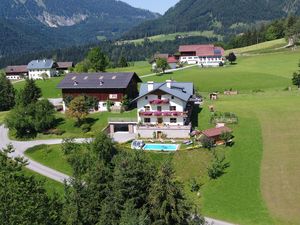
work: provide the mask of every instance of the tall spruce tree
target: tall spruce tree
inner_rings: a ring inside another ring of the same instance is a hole
[[[183,192],[182,186],[176,181],[174,176],[174,172],[169,162],[162,165],[158,173],[156,180],[151,184],[149,199],[148,203],[150,206],[150,213],[151,219],[154,224],[160,224],[169,225],[178,224],[185,225],[189,224],[189,222],[191,215],[191,208],[188,204]]]
[[[5,111],[9,110],[14,107],[15,103],[15,91],[13,86],[10,81],[10,80],[7,79],[4,73],[0,73],[0,111]]]
[[[96,48],[92,48],[89,52],[86,59],[89,61],[90,65],[90,69],[94,70],[94,72],[105,72],[106,69],[109,64],[109,61],[107,56],[103,53],[99,47],[94,47]]]
[[[25,225],[29,224],[60,225],[62,224],[62,203],[57,196],[51,197],[49,196],[44,188],[44,182],[36,180],[34,176],[29,176],[24,174],[23,168],[26,163],[23,159],[19,158],[15,160],[9,157],[8,154],[14,151],[12,146],[8,146],[8,147],[0,151],[0,224],[16,224]]]
[[[42,95],[41,89],[37,86],[34,80],[30,79],[26,79],[24,88],[23,88],[22,92],[19,97],[19,98],[24,106],[29,105],[29,104],[37,102],[38,100]]]

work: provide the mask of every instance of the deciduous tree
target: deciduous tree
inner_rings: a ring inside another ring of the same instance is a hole
[[[166,59],[164,58],[159,58],[156,60],[157,68],[161,70],[162,70],[163,73],[165,73],[165,70],[170,68],[168,63]]]
[[[68,108],[67,113],[68,116],[76,119],[76,125],[79,126],[81,125],[83,120],[88,116],[89,112],[89,108],[86,101],[85,100],[84,96],[78,96],[71,101]]]

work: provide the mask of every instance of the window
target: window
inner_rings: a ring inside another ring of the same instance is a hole
[[[158,99],[162,99],[162,96],[160,95],[158,95]]]
[[[170,123],[177,123],[177,119],[175,118],[170,118]]]
[[[151,118],[144,118],[144,123],[151,123]]]
[[[162,111],[162,107],[161,106],[157,106],[157,111]]]
[[[176,111],[176,106],[170,106],[170,111]]]
[[[150,106],[144,106],[145,111],[150,111]]]
[[[174,96],[171,96],[171,99],[174,99]]]
[[[147,97],[146,95],[145,100],[148,100],[148,96]]]
[[[116,94],[109,94],[109,99],[117,99],[118,97],[118,95]]]

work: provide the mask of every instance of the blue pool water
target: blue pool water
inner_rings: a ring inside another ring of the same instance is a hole
[[[178,145],[176,144],[146,144],[143,148],[143,150],[154,151],[176,151],[178,149]]]

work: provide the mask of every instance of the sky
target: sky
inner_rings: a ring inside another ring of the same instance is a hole
[[[164,14],[168,9],[176,4],[179,0],[122,0],[122,1],[126,2],[135,7],[146,9],[147,9],[154,12],[158,12],[162,14]]]

